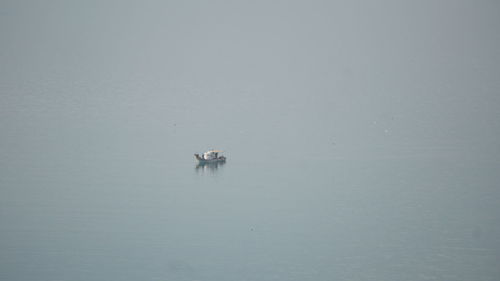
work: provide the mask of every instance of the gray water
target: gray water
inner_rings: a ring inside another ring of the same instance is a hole
[[[2,1],[0,9],[0,280],[182,280],[469,280],[499,280],[500,249],[500,101],[498,77],[500,71],[499,4],[485,1],[440,3],[429,1],[407,4],[390,1],[373,1],[359,5],[349,2],[267,2],[239,3],[233,1],[187,2],[43,2]],[[193,155],[212,148],[223,150],[229,161],[224,164],[197,167]]]

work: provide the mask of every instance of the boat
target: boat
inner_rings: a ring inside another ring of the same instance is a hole
[[[194,154],[195,157],[199,164],[214,163],[226,162],[226,157],[218,154],[223,152],[224,151],[216,150],[209,150],[201,155],[201,156],[198,154]]]

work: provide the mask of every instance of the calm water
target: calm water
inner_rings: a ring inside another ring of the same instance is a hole
[[[245,144],[246,135],[237,134],[238,142],[228,146],[228,162],[222,165],[197,167],[191,152],[200,152],[202,138],[179,137],[188,130],[179,123],[168,133],[124,137],[111,132],[100,139],[90,134],[77,137],[54,130],[38,134],[24,133],[20,139],[32,138],[30,148],[14,140],[3,152],[0,197],[1,234],[0,277],[4,280],[376,280],[496,280],[500,273],[498,265],[500,246],[498,163],[495,157],[464,151],[465,147],[455,146],[372,147],[362,148],[327,141],[320,147],[312,145],[296,152],[291,149],[307,141],[307,137],[282,140],[254,137],[253,147]],[[135,129],[124,125],[116,130]],[[217,133],[207,136],[217,139]]]
[[[456,1],[452,6],[433,1],[403,2],[385,1],[346,1],[248,1],[170,1],[112,2],[0,1],[0,281],[98,281],[121,280],[258,281],[387,280],[493,281],[500,280],[500,102],[498,76],[500,72],[499,4],[494,1]],[[228,160],[224,165],[197,167],[193,155],[212,148],[224,150]]]

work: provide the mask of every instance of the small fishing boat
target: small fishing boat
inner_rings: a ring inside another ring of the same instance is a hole
[[[218,154],[223,152],[219,150],[209,150],[201,155],[201,156],[198,154],[194,154],[194,155],[196,159],[200,164],[211,163],[224,162],[226,161],[226,157]]]

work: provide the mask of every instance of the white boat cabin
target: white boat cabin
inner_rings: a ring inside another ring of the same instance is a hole
[[[223,151],[217,150],[212,150],[205,152],[202,156],[202,158],[205,160],[211,160],[216,159],[218,158],[218,154],[222,152]]]

